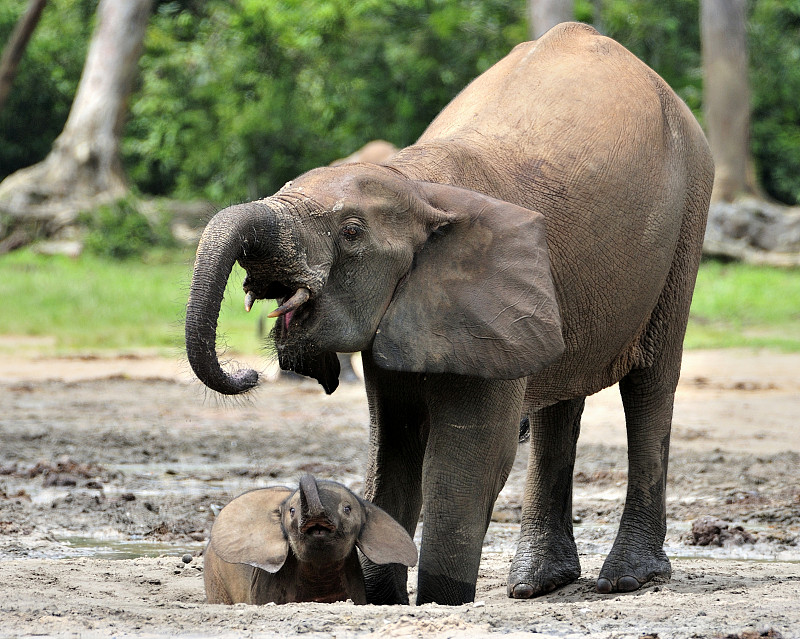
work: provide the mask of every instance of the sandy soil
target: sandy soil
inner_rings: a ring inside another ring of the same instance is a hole
[[[673,578],[630,594],[603,596],[594,592],[594,579],[612,542],[623,503],[626,477],[624,423],[616,389],[604,391],[588,400],[576,467],[574,510],[583,575],[579,582],[532,601],[510,601],[505,594],[506,572],[514,550],[527,448],[522,444],[512,475],[499,499],[485,544],[476,603],[459,607],[359,607],[351,605],[221,606],[204,604],[201,552],[217,507],[248,487],[295,483],[302,471],[339,480],[361,491],[368,417],[362,386],[348,383],[328,398],[312,383],[279,379],[265,385],[248,401],[221,402],[192,381],[180,361],[140,356],[62,359],[0,354],[0,636],[101,637],[251,637],[274,636],[334,637],[459,637],[501,634],[508,637],[800,637],[800,355],[737,351],[687,352],[675,413],[670,473],[667,550],[673,561]]]

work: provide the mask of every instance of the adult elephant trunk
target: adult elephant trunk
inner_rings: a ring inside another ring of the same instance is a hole
[[[259,279],[277,281],[288,287],[309,287],[317,278],[312,274],[300,253],[295,230],[286,213],[277,204],[274,208],[266,200],[229,207],[215,215],[204,230],[198,246],[186,312],[185,329],[186,350],[189,362],[197,377],[212,390],[229,395],[242,393],[257,385],[259,376],[254,369],[242,369],[229,373],[221,368],[216,349],[216,337],[218,318],[228,278],[236,261],[257,263],[268,266],[270,274],[259,273]],[[260,296],[251,292],[247,297],[247,305]]]

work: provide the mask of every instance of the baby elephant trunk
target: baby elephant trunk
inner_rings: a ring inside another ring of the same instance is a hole
[[[309,474],[305,474],[300,481],[300,496],[301,512],[299,526],[301,532],[305,534],[310,532],[314,529],[321,531],[335,532],[336,527],[327,512],[321,500],[315,478]]]

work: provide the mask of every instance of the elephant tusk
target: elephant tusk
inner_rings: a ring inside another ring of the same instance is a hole
[[[255,294],[251,291],[247,291],[245,298],[244,305],[246,312],[250,312],[251,309],[256,299]]]
[[[268,318],[275,318],[294,311],[304,304],[310,298],[310,293],[307,288],[301,287],[295,293],[292,297],[276,309],[267,315]]]

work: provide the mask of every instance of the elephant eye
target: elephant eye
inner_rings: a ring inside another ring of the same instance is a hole
[[[289,512],[291,516],[294,516],[295,514],[295,508],[291,507],[290,506]]]
[[[340,233],[344,240],[349,241],[353,241],[359,238],[363,233],[363,228],[358,225],[354,224],[347,224],[341,228]]]
[[[351,506],[349,505],[345,505],[343,508],[344,513],[349,515],[351,512]]]

